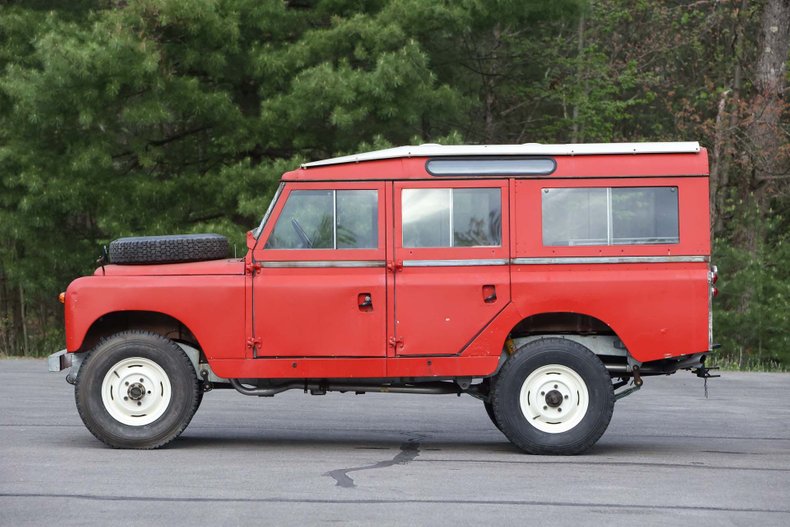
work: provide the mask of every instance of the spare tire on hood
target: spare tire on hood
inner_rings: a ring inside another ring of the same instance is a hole
[[[199,261],[222,259],[228,257],[229,245],[226,237],[215,234],[189,234],[185,235],[176,235],[120,238],[111,242],[109,246],[109,261],[113,264],[156,264]]]

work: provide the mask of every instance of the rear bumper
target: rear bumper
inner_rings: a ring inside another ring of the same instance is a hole
[[[676,372],[679,370],[694,370],[703,367],[707,352],[703,352],[669,359],[663,359],[641,363],[639,369],[642,376],[659,375],[668,375]],[[626,373],[631,371],[630,365],[622,364],[606,364],[607,370],[611,373]]]

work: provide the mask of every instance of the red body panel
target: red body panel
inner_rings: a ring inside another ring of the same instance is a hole
[[[484,267],[452,267],[404,268],[396,274],[395,292],[396,298],[396,334],[399,340],[396,352],[397,356],[430,355],[453,355],[461,353],[483,328],[498,315],[510,300],[510,272],[507,265]],[[497,299],[489,304],[483,300],[487,293],[484,288],[495,285]],[[496,347],[501,351],[501,343]]]
[[[165,265],[111,266],[70,284],[66,300],[67,350],[80,351],[87,331],[101,316],[118,311],[150,311],[171,315],[191,330],[216,374],[228,378],[361,378],[486,376],[494,372],[509,334],[524,318],[545,313],[570,313],[591,316],[611,327],[637,361],[647,361],[708,351],[708,270],[709,242],[707,152],[701,153],[616,155],[556,156],[557,168],[550,176],[519,178],[455,178],[430,176],[425,169],[426,158],[391,159],[299,169],[284,174],[285,187],[262,231],[258,245],[251,241],[246,259]],[[547,247],[542,244],[541,191],[561,187],[636,187],[641,186],[673,186],[678,188],[679,244]],[[376,189],[378,197],[378,247],[366,249],[266,249],[266,242],[293,189]],[[402,248],[401,191],[405,188],[438,188],[498,187],[502,196],[502,244],[490,247]],[[642,262],[616,259],[624,257],[681,257],[681,261]],[[366,293],[372,298],[370,309],[361,302]],[[581,262],[569,263],[562,258],[583,258]]]
[[[102,268],[97,268],[93,275],[97,276],[161,276],[234,275],[244,275],[244,261],[240,259],[217,260],[159,265],[107,265]]]
[[[65,305],[66,346],[69,351],[79,350],[90,326],[105,314],[124,311],[149,311],[167,314],[182,322],[195,335],[208,359],[229,358],[243,358],[245,353],[246,293],[242,261],[226,261],[222,262],[205,262],[213,265],[187,264],[147,266],[160,272],[154,276],[149,275],[129,276],[124,273],[133,270],[142,271],[142,266],[106,266],[106,276],[83,277],[72,282],[67,289]],[[195,271],[207,268],[221,270],[221,274],[169,274],[176,268]]]
[[[706,351],[708,347],[708,307],[707,263],[669,263],[663,264],[531,265],[513,265],[512,281],[513,295],[520,313],[525,318],[534,314],[561,312],[582,314],[597,318],[612,328],[637,360],[647,361]]]
[[[255,316],[256,336],[262,340],[257,357],[384,357],[386,352],[386,304],[385,267],[376,268],[263,268],[255,277]],[[371,296],[371,309],[358,307],[360,294]]]

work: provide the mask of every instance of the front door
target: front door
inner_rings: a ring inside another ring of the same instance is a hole
[[[386,212],[384,183],[294,183],[287,184],[264,229],[255,256],[261,267],[252,280],[251,294],[252,320],[256,341],[253,356],[258,357],[384,357],[387,349],[386,338],[387,298],[384,231]]]
[[[394,256],[395,356],[453,355],[460,353],[510,301],[508,194],[508,180],[443,180],[431,181],[397,182],[394,187],[394,207],[395,223]]]

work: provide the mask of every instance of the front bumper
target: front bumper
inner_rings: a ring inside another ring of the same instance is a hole
[[[48,368],[50,372],[58,372],[63,370],[69,368],[70,370],[66,377],[66,381],[71,384],[75,384],[80,366],[86,355],[85,353],[71,353],[64,349],[48,356]]]
[[[66,349],[63,349],[48,356],[48,368],[50,372],[58,372],[71,367],[73,354],[68,353]]]

